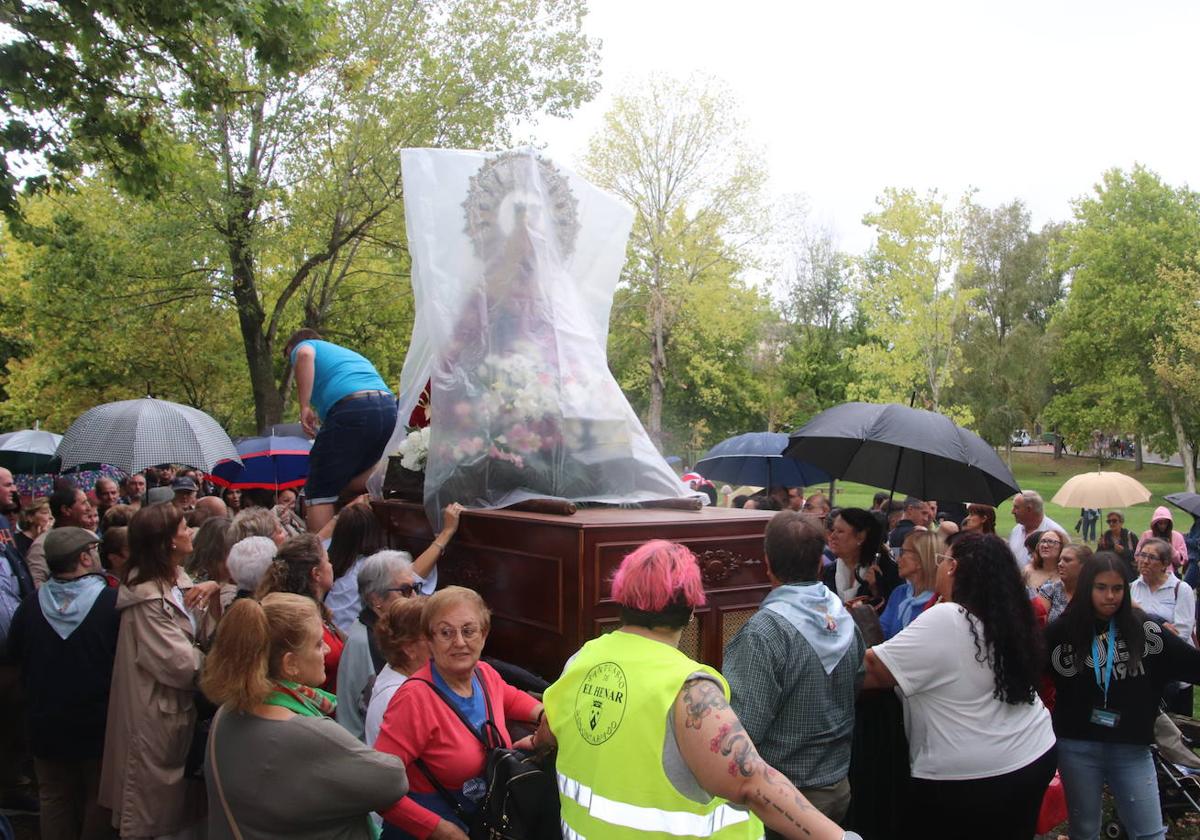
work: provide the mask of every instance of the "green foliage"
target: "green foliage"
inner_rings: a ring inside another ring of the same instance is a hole
[[[32,0],[5,0],[0,5],[0,20],[11,34],[0,48],[0,108],[9,120],[0,136],[4,156],[0,168],[0,208],[12,222],[20,222],[21,208],[16,196],[22,184],[31,193],[55,183],[63,184],[86,163],[106,164],[124,187],[137,194],[152,195],[170,178],[176,162],[173,109],[180,106],[202,113],[224,105],[241,95],[213,65],[221,40],[236,42],[276,76],[307,68],[319,54],[319,36],[330,9],[317,0],[118,0],[49,3]]]
[[[916,404],[966,420],[970,416],[969,408],[945,405],[945,393],[961,370],[962,351],[955,334],[956,323],[966,314],[977,291],[964,285],[956,273],[963,259],[963,229],[968,200],[955,208],[948,208],[935,190],[919,197],[913,190],[888,189],[878,201],[879,211],[867,215],[863,222],[876,228],[877,240],[862,262],[863,281],[860,292],[868,333],[873,340],[854,349],[854,367],[858,378],[847,391],[851,399],[908,404],[915,396]]]
[[[962,349],[963,375],[958,377],[951,391],[951,401],[969,406],[976,431],[995,446],[1007,446],[1013,429],[1034,426],[1051,394],[1050,360],[1054,352],[1055,334],[1045,331],[1051,316],[1062,295],[1062,274],[1049,263],[1049,244],[1058,232],[1053,225],[1040,233],[1031,232],[1029,214],[1021,202],[1015,201],[992,210],[973,205],[967,207],[963,234],[964,258],[958,281],[977,294],[959,324],[959,339]]]
[[[1055,365],[1062,394],[1053,400],[1047,416],[1078,429],[1141,432],[1154,451],[1180,451],[1187,456],[1194,440],[1187,432],[1196,425],[1168,379],[1156,375],[1155,348],[1180,346],[1182,315],[1195,297],[1183,294],[1186,287],[1163,282],[1163,272],[1195,272],[1200,251],[1200,196],[1185,188],[1172,188],[1145,167],[1137,166],[1128,173],[1114,169],[1105,173],[1094,194],[1076,202],[1074,222],[1065,229],[1058,255],[1060,266],[1073,273],[1067,302],[1053,322],[1060,339]],[[1071,393],[1082,388],[1095,400],[1085,404]]]

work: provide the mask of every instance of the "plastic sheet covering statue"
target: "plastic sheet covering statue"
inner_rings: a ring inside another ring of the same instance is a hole
[[[627,503],[691,495],[658,453],[609,371],[605,350],[612,297],[623,262],[633,212],[621,202],[529,149],[494,154],[440,150],[404,150],[401,160],[417,319],[402,375],[399,417],[408,418],[426,384],[430,382],[431,439],[426,467],[425,500],[431,519],[451,500],[479,508],[502,507],[532,498],[560,498],[580,502]]]

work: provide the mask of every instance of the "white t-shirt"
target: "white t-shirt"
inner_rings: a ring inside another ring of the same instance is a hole
[[[927,609],[891,640],[871,648],[896,679],[904,708],[905,728],[909,740],[912,777],[925,779],[958,780],[993,777],[1020,769],[1040,757],[1056,743],[1050,715],[1037,696],[1032,704],[1009,704],[993,698],[994,676],[988,661],[978,662],[969,622],[974,622],[981,640],[984,628],[955,603],[942,603]]]
[[[1157,589],[1152,589],[1142,577],[1135,578],[1130,587],[1130,594],[1135,604],[1145,612],[1161,621],[1172,623],[1175,627],[1180,638],[1191,644],[1195,620],[1195,605],[1196,597],[1192,587],[1175,576],[1173,572],[1168,571],[1164,583]]]
[[[373,746],[378,736],[383,718],[390,700],[396,691],[407,679],[405,675],[395,670],[389,665],[384,665],[375,679],[365,717],[364,731],[366,744]]]

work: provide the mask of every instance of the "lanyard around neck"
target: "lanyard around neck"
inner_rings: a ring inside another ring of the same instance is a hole
[[[1107,658],[1105,663],[1103,681],[1101,678],[1099,637],[1093,637],[1093,661],[1094,675],[1098,686],[1103,690],[1105,707],[1107,707],[1107,701],[1112,672],[1117,650],[1115,626],[1115,617],[1109,620],[1107,635]]]

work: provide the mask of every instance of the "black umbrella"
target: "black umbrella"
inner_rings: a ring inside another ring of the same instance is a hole
[[[1178,493],[1168,494],[1163,497],[1165,500],[1195,517],[1200,517],[1200,494],[1189,492],[1180,492]]]
[[[824,411],[791,436],[784,454],[815,465],[836,478],[898,491],[924,499],[967,501],[996,504],[1020,491],[1011,472],[986,442],[941,414],[894,404],[874,404],[851,402]]]
[[[750,485],[763,487],[780,486],[805,486],[829,481],[829,475],[815,467],[792,458],[786,458],[781,454],[788,444],[787,434],[771,432],[755,432],[739,435],[716,444],[703,459],[696,463],[695,469],[707,479],[725,481],[735,485]]]

